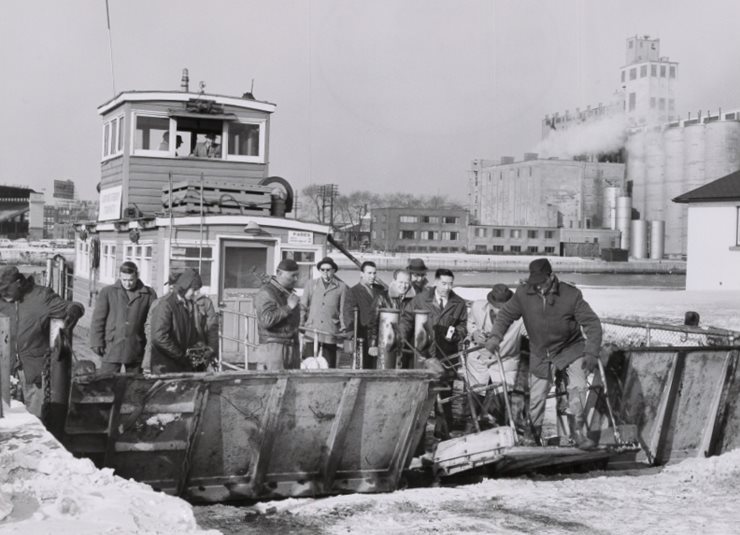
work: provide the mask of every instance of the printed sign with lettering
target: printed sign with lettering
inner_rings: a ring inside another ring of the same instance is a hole
[[[299,245],[313,245],[313,233],[309,231],[288,231],[288,244]]]
[[[122,185],[118,185],[100,190],[99,212],[98,221],[117,220],[121,218]]]

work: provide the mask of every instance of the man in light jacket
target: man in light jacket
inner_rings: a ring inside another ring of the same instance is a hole
[[[121,264],[119,271],[119,279],[112,285],[103,288],[97,298],[90,326],[90,345],[93,351],[102,357],[99,373],[117,373],[123,370],[127,372],[141,373],[141,366],[146,344],[145,324],[150,307],[157,297],[155,291],[142,283],[139,278],[138,267],[132,262],[128,261]]]
[[[301,321],[301,326],[305,328],[305,339],[303,351],[304,357],[315,356],[314,343],[316,342],[329,367],[335,369],[337,354],[337,335],[345,330],[343,324],[343,317],[347,287],[345,283],[335,277],[338,267],[332,258],[326,256],[316,264],[321,276],[306,283],[301,299],[302,314]]]

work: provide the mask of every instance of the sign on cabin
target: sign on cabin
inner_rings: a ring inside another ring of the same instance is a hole
[[[121,213],[122,185],[118,185],[106,189],[102,189],[100,193],[99,212],[98,220],[100,221],[121,219]]]
[[[297,245],[313,245],[313,233],[308,231],[288,231],[288,244]]]

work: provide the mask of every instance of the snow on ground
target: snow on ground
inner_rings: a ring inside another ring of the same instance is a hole
[[[191,506],[187,502],[152,490],[150,486],[116,477],[110,469],[98,470],[90,460],[74,458],[47,432],[38,419],[30,415],[21,404],[15,402],[0,421],[0,534],[39,535],[43,534],[70,535],[178,534],[183,535],[209,533],[197,527]]]

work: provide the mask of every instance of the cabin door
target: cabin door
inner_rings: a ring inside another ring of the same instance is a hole
[[[253,353],[254,348],[241,342],[246,341],[257,345],[257,331],[254,316],[254,297],[263,283],[274,271],[275,242],[240,238],[220,240],[219,301],[224,305],[223,324],[223,340],[222,349],[224,361],[244,362],[245,354]]]

